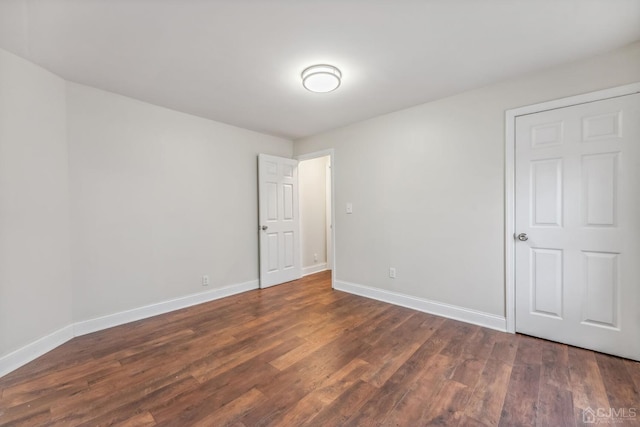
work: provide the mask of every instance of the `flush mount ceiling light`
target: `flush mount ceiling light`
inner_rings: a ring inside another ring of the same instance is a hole
[[[339,69],[330,65],[322,64],[324,65],[316,65],[306,68],[301,74],[303,86],[311,92],[322,93],[330,92],[340,87],[342,75]]]

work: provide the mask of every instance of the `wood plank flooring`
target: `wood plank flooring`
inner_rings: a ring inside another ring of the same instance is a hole
[[[597,422],[627,426],[640,424],[640,363],[524,336],[511,335],[332,290],[328,271],[283,285],[230,297],[73,339],[73,340],[0,379],[0,426],[155,426],[414,426],[587,426],[584,410],[601,408]]]

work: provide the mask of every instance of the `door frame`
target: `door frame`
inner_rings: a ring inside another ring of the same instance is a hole
[[[515,133],[516,128],[515,123],[517,117],[530,114],[618,97],[632,94],[640,93],[640,82],[611,88],[588,93],[554,100],[507,110],[505,114],[505,240],[505,276],[506,332],[516,333],[515,290],[515,175],[515,144],[516,140]]]
[[[336,270],[335,227],[335,160],[334,149],[332,148],[294,156],[294,158],[300,162],[306,160],[329,156],[330,160],[330,175],[331,187],[330,196],[331,202],[330,217],[330,222],[332,226],[329,231],[331,235],[331,242],[326,242],[331,244],[331,251],[327,250],[330,254],[331,258],[330,263],[332,271],[331,278],[331,287],[335,289]],[[300,242],[300,253],[302,250],[302,245]]]

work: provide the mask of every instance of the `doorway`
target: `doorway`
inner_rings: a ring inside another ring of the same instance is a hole
[[[300,256],[303,276],[316,273],[322,271],[335,269],[334,252],[333,202],[333,149],[319,152],[298,156],[300,217]]]

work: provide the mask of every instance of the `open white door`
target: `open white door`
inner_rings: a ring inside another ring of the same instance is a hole
[[[640,93],[520,116],[516,118],[515,246],[516,330],[523,333],[633,359],[640,359]]]
[[[298,161],[296,160],[261,154],[258,160],[259,182],[260,286],[264,288],[297,279],[301,277],[301,269],[299,251],[299,231],[300,227],[299,216],[298,187]]]

